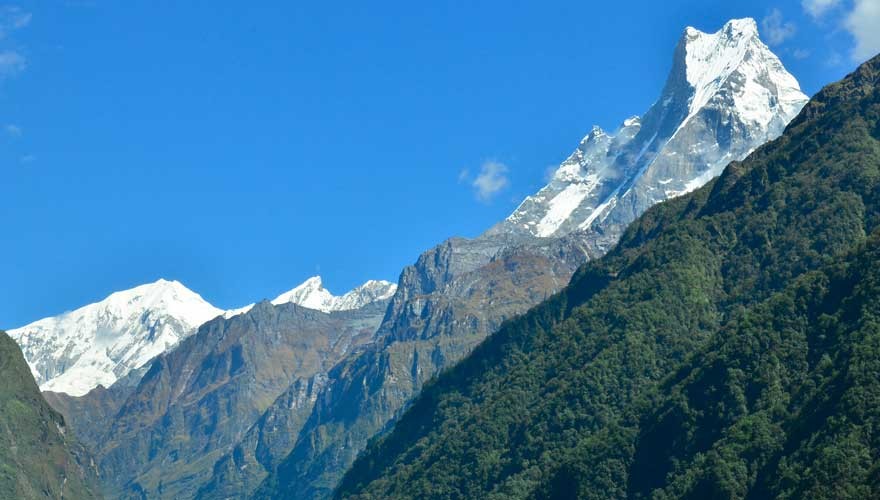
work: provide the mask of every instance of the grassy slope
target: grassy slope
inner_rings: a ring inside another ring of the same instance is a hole
[[[0,498],[20,499],[43,498],[58,498],[83,499],[97,497],[96,481],[93,470],[85,471],[79,464],[88,459],[66,430],[63,418],[49,406],[42,397],[18,346],[4,332],[0,332],[0,409]]]

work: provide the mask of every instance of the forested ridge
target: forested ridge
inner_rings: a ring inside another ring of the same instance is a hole
[[[336,496],[359,498],[860,498],[880,497],[880,230],[880,56],[816,95],[781,137],[727,168],[722,176],[701,189],[654,207],[631,225],[613,252],[580,268],[567,289],[504,326],[463,361],[429,384],[389,434],[375,439],[343,479]]]

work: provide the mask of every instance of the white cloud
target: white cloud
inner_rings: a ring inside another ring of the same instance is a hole
[[[774,8],[761,20],[761,31],[767,38],[770,45],[777,45],[782,43],[794,35],[797,30],[793,22],[783,20],[782,12],[778,8]]]
[[[793,51],[792,54],[795,59],[802,60],[807,58],[811,55],[811,51],[807,49],[798,48]]]
[[[22,133],[22,129],[18,126],[14,124],[8,124],[3,127],[3,132],[10,137],[16,138],[21,137]]]
[[[0,40],[4,40],[13,32],[29,25],[33,16],[19,7],[13,6],[0,6]],[[18,74],[26,68],[27,64],[26,58],[19,51],[7,48],[0,48],[0,80]]]
[[[830,10],[839,5],[841,0],[802,0],[802,5],[805,11],[813,17],[817,19],[821,17]]]
[[[31,154],[23,155],[20,159],[20,163],[23,165],[27,165],[31,164],[36,161],[36,156],[35,156]]]
[[[470,172],[467,168],[460,170],[458,177],[458,182],[461,183],[467,182],[470,176]]]
[[[0,7],[0,39],[4,38],[14,31],[25,27],[30,24],[32,18],[32,14],[24,11],[20,8],[15,6],[8,6],[4,7]]]
[[[509,186],[508,169],[504,164],[496,161],[487,161],[482,165],[479,173],[471,184],[474,188],[477,197],[480,201],[487,202],[500,192]]]
[[[0,51],[0,78],[11,76],[19,73],[25,69],[26,65],[26,59],[18,52],[11,50],[7,50],[3,51]]]
[[[825,67],[837,67],[843,64],[843,59],[841,55],[836,51],[832,51],[828,56],[825,61]]]
[[[853,10],[847,16],[844,23],[846,28],[855,39],[856,43],[852,53],[852,58],[859,62],[865,61],[880,52],[880,0],[855,0]]]

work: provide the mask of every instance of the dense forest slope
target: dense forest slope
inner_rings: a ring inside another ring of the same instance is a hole
[[[63,417],[49,406],[43,398],[18,346],[5,332],[0,331],[0,499],[32,499],[55,498],[85,499],[98,497],[97,476],[90,459],[67,431]]]
[[[372,442],[336,490],[339,497],[378,498],[514,498],[518,497],[669,498],[863,498],[880,496],[880,301],[880,184],[880,56],[817,95],[777,140],[763,147],[700,190],[652,208],[629,228],[614,251],[580,269],[567,289],[499,330],[463,361],[428,385],[389,434]]]

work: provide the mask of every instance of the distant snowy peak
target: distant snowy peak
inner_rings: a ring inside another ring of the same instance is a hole
[[[271,302],[276,305],[292,302],[305,307],[326,312],[358,309],[376,301],[388,299],[395,293],[397,285],[390,282],[378,280],[370,280],[341,296],[335,296],[324,287],[321,276],[316,276],[308,279],[300,285],[293,289],[280,295]]]
[[[340,297],[338,299],[334,305],[334,310],[352,310],[360,308],[377,301],[390,299],[395,293],[397,289],[397,284],[382,280],[370,280],[359,286]]]
[[[807,101],[795,78],[786,71],[778,58],[760,39],[754,19],[738,19],[727,22],[718,32],[709,34],[691,27],[686,28],[674,52],[672,67],[660,97],[644,115],[627,119],[611,134],[595,126],[556,171],[548,184],[534,195],[527,197],[509,217],[488,231],[486,236],[500,233],[522,237],[559,237],[578,231],[596,230],[605,235],[616,234],[653,204],[698,188],[719,174],[729,162],[742,159],[763,143],[778,137]]]
[[[796,114],[802,107],[807,98],[801,91],[797,80],[785,70],[781,62],[760,39],[757,26],[752,18],[729,21],[720,31],[710,35],[691,27],[687,27],[680,43],[684,50],[684,68],[685,78],[693,90],[689,103],[687,120],[716,99],[723,98],[726,91],[732,99],[732,105],[744,122],[766,127],[781,116]]]
[[[254,304],[237,309],[224,311],[215,307],[177,281],[161,280],[114,293],[103,300],[60,315],[39,320],[23,327],[11,330],[7,333],[19,344],[41,390],[67,393],[74,396],[81,396],[100,385],[108,387],[131,371],[140,368],[155,357],[175,347],[179,342],[193,333],[204,323],[219,316],[228,318],[247,312]],[[369,281],[342,296],[334,296],[324,288],[320,277],[313,277],[294,289],[273,300],[273,304],[293,302],[310,308],[326,312],[357,309],[376,301],[390,298],[396,290],[396,284],[384,281]]]
[[[322,278],[319,276],[315,276],[308,279],[301,284],[289,291],[283,293],[270,302],[273,304],[278,305],[291,302],[311,309],[320,310],[326,312],[332,310],[332,306],[336,298],[326,289],[323,286]]]
[[[79,396],[100,385],[108,387],[131,370],[139,368],[151,359],[174,346],[203,323],[224,313],[178,282],[161,279],[155,282],[112,294],[103,300],[57,316],[43,319],[8,332],[20,346],[41,389]]]

